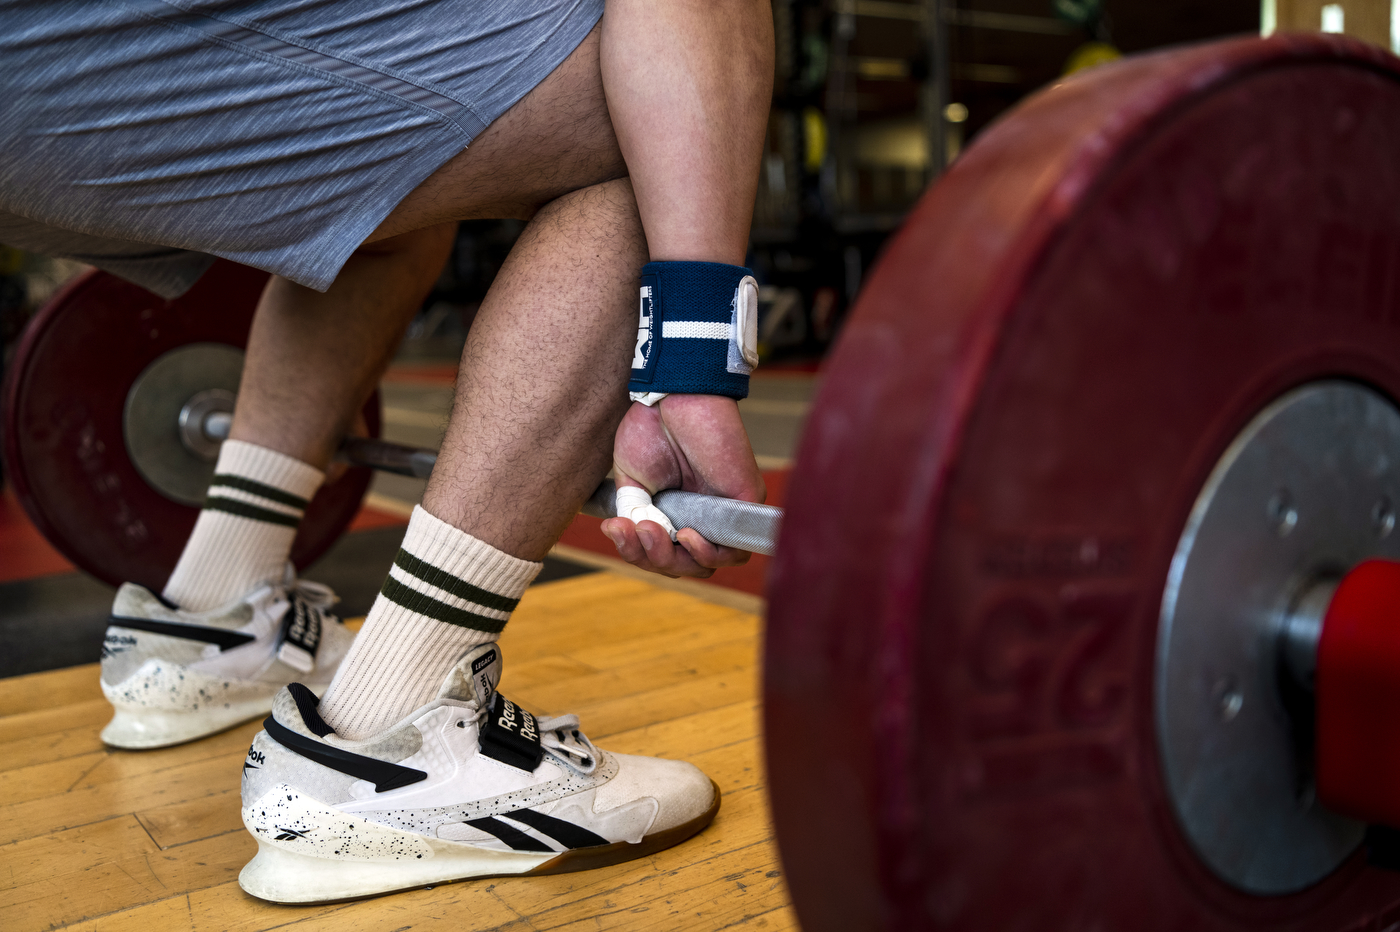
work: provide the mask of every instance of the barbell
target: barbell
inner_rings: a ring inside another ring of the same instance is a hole
[[[1031,98],[982,134],[920,202],[875,269],[832,355],[801,444],[770,582],[764,682],[765,743],[777,839],[804,929],[1392,930],[1399,921],[1400,781],[1400,405],[1400,61],[1344,37],[1290,35],[1196,46],[1127,60],[1077,75]],[[178,357],[194,343],[240,348],[261,276],[220,265],[187,298],[166,305],[102,275],[69,286],[25,337],[7,394],[7,447],[26,505],[66,553],[177,553],[195,506],[178,521],[144,517],[157,483],[122,415],[149,401],[166,444],[188,452],[226,432],[226,386],[178,382],[183,370],[214,372],[213,358]],[[358,467],[327,489],[339,504],[312,536],[324,544],[356,508],[368,473]],[[430,455],[369,440],[347,442],[346,458],[421,471]],[[216,337],[190,323],[209,316],[229,321]]]
[[[652,501],[677,528],[692,528],[713,543],[770,556],[774,553],[782,512],[780,508],[712,495],[667,489],[652,495]],[[393,443],[375,438],[349,437],[342,442],[337,457],[349,464],[421,479],[429,478],[437,458],[437,451]],[[609,479],[603,481],[582,506],[581,513],[604,519],[618,516],[615,483]],[[232,419],[230,410],[204,416],[198,429],[203,438],[217,442],[227,438]],[[180,423],[183,432],[189,420],[182,411]]]
[[[830,359],[800,446],[768,592],[764,700],[768,777],[785,874],[804,930],[1394,930],[1400,915],[1400,845],[1400,533],[1400,62],[1378,49],[1336,36],[1282,35],[1167,50],[1087,71],[1036,94],[986,130],[921,200],[874,270]]]

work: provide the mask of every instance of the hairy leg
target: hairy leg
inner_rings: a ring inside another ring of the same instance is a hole
[[[636,269],[646,254],[630,183],[624,179],[591,186],[554,199],[535,214],[495,280],[468,333],[447,433],[421,507],[414,510],[399,554],[357,638],[319,706],[326,721],[343,737],[368,738],[433,698],[454,666],[472,649],[495,639],[551,546],[607,470],[614,429],[626,405]]]
[[[406,327],[439,274],[452,244],[456,224],[446,223],[412,232],[362,247],[350,258],[327,293],[319,293],[274,275],[264,291],[250,333],[247,356],[230,437],[280,452],[325,471],[342,437],[347,436],[361,406],[377,384]]]
[[[427,511],[501,550],[526,560],[540,560],[609,468],[613,432],[627,404],[625,388],[635,333],[635,273],[645,261],[645,244],[629,181],[618,179],[554,199],[535,215],[496,279],[475,320],[463,354],[455,403],[444,446],[424,498]]]

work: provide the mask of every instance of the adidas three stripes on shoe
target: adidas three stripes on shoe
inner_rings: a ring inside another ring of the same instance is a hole
[[[592,745],[574,716],[537,719],[497,692],[502,660],[499,645],[488,643],[473,648],[451,669],[436,698],[368,739],[353,741],[339,737],[319,715],[315,694],[297,683],[283,690],[245,758],[242,782],[243,820],[258,842],[258,853],[240,873],[239,884],[251,895],[278,903],[314,903],[351,899],[469,878],[562,872],[597,867],[641,857],[678,843],[708,826],[719,808],[718,788],[694,766],[681,762],[609,753]]]

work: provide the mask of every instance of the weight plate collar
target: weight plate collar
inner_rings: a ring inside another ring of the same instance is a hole
[[[1286,673],[1281,630],[1300,597],[1323,580],[1336,579],[1364,558],[1400,556],[1400,536],[1393,533],[1394,502],[1400,501],[1400,411],[1374,391],[1350,382],[1320,382],[1292,391],[1261,412],[1227,449],[1200,493],[1173,558],[1162,601],[1156,664],[1155,714],[1166,784],[1177,820],[1203,862],[1225,881],[1252,894],[1284,894],[1308,887],[1334,871],[1361,843],[1365,825],[1324,810],[1314,799],[1311,728],[1312,697]]]

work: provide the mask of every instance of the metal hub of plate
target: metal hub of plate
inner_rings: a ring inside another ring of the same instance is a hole
[[[223,389],[207,389],[194,395],[179,412],[180,441],[191,453],[208,461],[216,460],[222,441],[227,438],[236,400],[236,393]]]
[[[203,501],[214,470],[214,458],[202,445],[192,447],[182,428],[182,420],[202,422],[202,416],[191,420],[191,409],[196,406],[204,413],[218,408],[218,402],[230,402],[239,385],[244,352],[226,344],[204,342],[178,347],[160,356],[141,373],[128,391],[123,413],[123,432],[128,454],[143,478],[164,496],[183,504],[199,506]],[[208,445],[216,453],[218,444],[210,441]]]
[[[1317,382],[1286,394],[1259,414],[1227,449],[1198,497],[1174,557],[1162,601],[1156,667],[1155,715],[1166,782],[1176,817],[1199,857],[1223,880],[1252,894],[1279,895],[1309,887],[1335,870],[1361,843],[1365,825],[1331,813],[1315,802],[1311,775],[1310,694],[1289,675],[1282,632],[1306,596],[1369,556],[1400,557],[1400,535],[1394,534],[1394,503],[1400,500],[1400,410],[1379,394],[1354,382]]]

